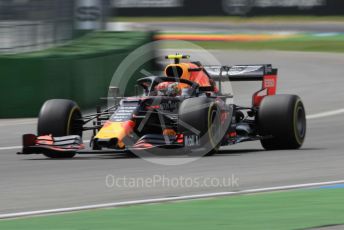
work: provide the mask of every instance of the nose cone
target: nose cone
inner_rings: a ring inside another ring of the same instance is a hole
[[[114,143],[118,146],[116,147],[124,148],[123,139],[131,133],[132,133],[133,129],[136,123],[130,120],[129,121],[121,122],[115,122],[107,121],[100,130],[95,137],[95,141],[96,139],[98,143],[103,143],[105,148],[109,145],[106,144],[107,141],[111,141],[111,147]],[[116,143],[113,141],[116,140]]]

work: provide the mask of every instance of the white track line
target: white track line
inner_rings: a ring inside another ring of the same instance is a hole
[[[29,121],[25,122],[12,122],[4,123],[0,123],[0,127],[12,126],[17,125],[32,125],[37,123],[37,121]]]
[[[301,184],[282,186],[272,187],[253,189],[241,190],[243,191],[228,192],[208,193],[202,194],[188,195],[175,197],[161,198],[147,199],[128,201],[108,203],[89,205],[72,207],[64,208],[52,209],[32,211],[12,213],[4,214],[0,214],[0,219],[11,218],[15,218],[27,216],[38,215],[55,214],[53,213],[69,212],[86,210],[104,208],[116,207],[142,204],[167,202],[184,200],[195,199],[208,198],[222,196],[229,196],[254,193],[269,192],[284,190],[296,189],[314,187],[335,184],[339,184],[344,183],[344,180],[339,180],[337,181],[332,181],[311,183]]]
[[[326,117],[333,116],[337,115],[342,114],[344,113],[344,109],[339,109],[337,110],[336,110],[325,112],[314,114],[312,115],[308,115],[307,118],[308,120],[322,118]]]
[[[344,109],[337,109],[339,110],[334,110],[326,112],[319,113],[315,114],[309,115],[306,116],[307,120],[317,119],[326,117],[333,116],[341,114],[344,114]],[[9,146],[7,147],[0,147],[0,151],[3,150],[12,150],[19,149],[23,146]],[[89,143],[89,141],[84,141],[84,143]]]
[[[22,146],[10,146],[8,147],[0,147],[0,151],[3,150],[13,150],[22,148]]]

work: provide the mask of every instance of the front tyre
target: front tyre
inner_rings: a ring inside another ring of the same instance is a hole
[[[200,156],[204,155],[207,156],[215,154],[219,149],[224,134],[223,132],[225,125],[222,127],[220,118],[221,110],[220,108],[214,100],[204,97],[199,97],[197,98],[192,98],[184,100],[180,106],[179,111],[179,131],[183,133],[197,133],[200,137],[200,146],[194,148],[190,148],[191,152],[188,154],[195,156]],[[204,149],[201,151],[197,151],[198,148]]]
[[[46,135],[52,135],[53,137],[57,137],[71,135],[78,135],[82,138],[82,123],[81,118],[82,118],[80,109],[77,104],[73,101],[64,99],[53,99],[45,102],[42,107],[39,114],[38,123],[38,127],[37,131],[39,136]],[[45,153],[44,155],[50,158],[70,158],[74,157],[75,153],[66,153],[61,152],[57,153]]]
[[[295,95],[276,95],[274,96],[268,96],[263,99],[259,108],[258,115],[258,121],[259,133],[262,137],[261,142],[262,146],[267,150],[290,149],[298,149],[302,146],[306,136],[306,115],[303,103],[299,97]]]

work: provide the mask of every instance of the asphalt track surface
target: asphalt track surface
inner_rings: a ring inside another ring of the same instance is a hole
[[[49,209],[131,200],[166,197],[215,192],[232,191],[326,181],[344,180],[344,150],[343,146],[344,134],[344,114],[338,114],[309,120],[308,127],[307,139],[302,149],[294,151],[263,151],[259,142],[245,143],[224,149],[218,154],[210,157],[206,157],[187,164],[175,166],[169,166],[154,164],[139,158],[129,158],[111,155],[81,155],[69,160],[52,160],[40,155],[17,156],[15,146],[20,145],[21,134],[35,132],[36,119],[0,120],[0,214],[34,210]],[[270,63],[279,68],[279,86],[278,93],[288,93],[300,95],[304,102],[308,114],[315,114],[344,108],[344,71],[343,67],[344,59],[344,54],[309,53],[266,51],[243,52],[239,51],[212,51],[212,54],[220,60],[222,64]],[[107,174],[118,178],[122,177],[133,178],[151,178],[157,175],[164,176],[169,179],[178,178],[214,177],[219,178],[233,176],[239,180],[232,187],[162,186],[147,186],[142,188],[118,187],[107,187],[105,182]],[[236,102],[249,103],[251,93],[258,87],[255,83],[233,85],[237,98]]]

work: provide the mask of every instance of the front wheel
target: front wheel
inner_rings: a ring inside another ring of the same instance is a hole
[[[262,137],[261,142],[262,146],[267,150],[288,149],[298,149],[302,146],[306,136],[306,115],[303,103],[299,97],[295,95],[277,95],[273,96],[267,96],[262,101],[258,113],[258,122],[259,132]]]
[[[62,99],[53,99],[45,102],[42,107],[39,114],[38,123],[38,136],[47,135],[52,135],[53,137],[57,137],[71,135],[78,135],[82,138],[82,129],[81,112],[78,106],[74,101]],[[62,153],[45,153],[44,155],[50,158],[70,158],[74,157],[75,153],[66,152],[66,153],[60,152]]]
[[[185,99],[180,106],[179,113],[179,131],[183,133],[191,133],[199,135],[199,146],[195,147],[191,147],[187,148],[189,154],[193,156],[208,156],[214,154],[218,151],[221,144],[222,139],[224,135],[224,130],[226,130],[226,125],[221,123],[220,114],[221,116],[221,110],[218,104],[214,100],[207,98],[200,97],[196,98]]]

